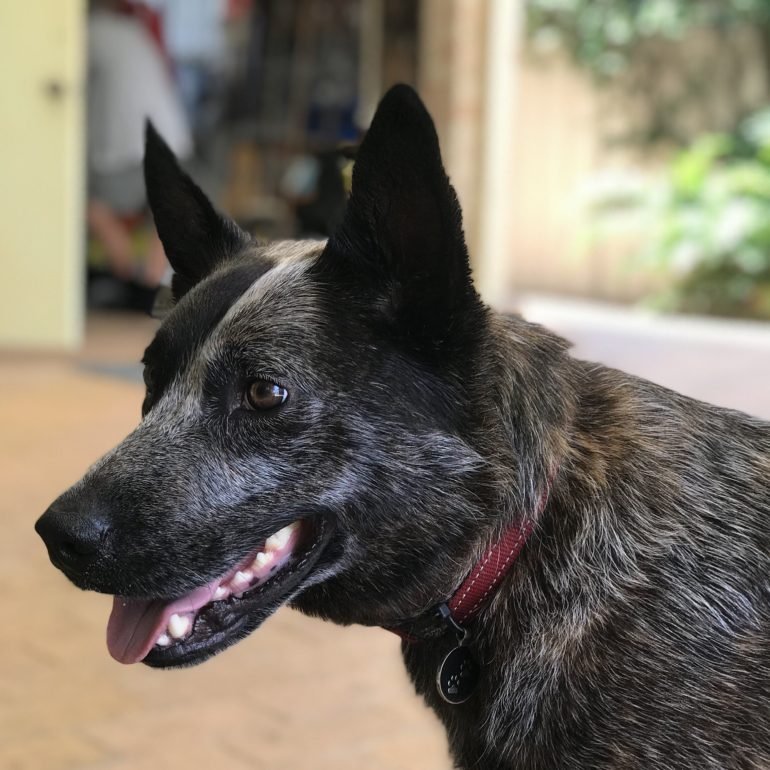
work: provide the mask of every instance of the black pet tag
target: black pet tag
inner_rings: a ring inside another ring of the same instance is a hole
[[[436,680],[438,692],[445,701],[451,704],[456,705],[463,703],[470,697],[478,684],[480,669],[468,647],[461,644],[449,652],[439,667]]]

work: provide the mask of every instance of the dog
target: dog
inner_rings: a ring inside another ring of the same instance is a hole
[[[36,525],[53,561],[78,587],[115,595],[107,642],[115,659],[161,667],[196,665],[247,635],[283,604],[336,623],[381,626],[401,635],[403,656],[416,690],[444,723],[456,767],[495,769],[769,768],[770,757],[770,423],[686,398],[650,382],[571,357],[564,339],[519,317],[497,314],[482,303],[472,284],[458,201],[444,170],[433,122],[413,89],[397,85],[385,95],[358,152],[345,219],[328,241],[257,243],[216,210],[149,125],[144,172],[155,222],[173,270],[173,305],[143,357],[146,389],[140,425],[52,504]]]

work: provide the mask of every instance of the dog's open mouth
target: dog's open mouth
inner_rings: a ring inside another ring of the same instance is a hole
[[[266,539],[264,543],[224,575],[178,598],[168,601],[115,597],[107,629],[107,642],[110,655],[121,663],[143,662],[160,667],[187,665],[199,662],[220,651],[256,627],[279,606],[291,596],[316,563],[326,537],[324,520],[301,519],[285,526]]]

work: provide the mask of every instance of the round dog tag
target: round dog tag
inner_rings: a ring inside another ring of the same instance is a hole
[[[465,702],[472,694],[478,684],[480,669],[467,646],[461,645],[450,651],[441,664],[437,673],[437,689],[442,698],[450,704],[457,705]]]

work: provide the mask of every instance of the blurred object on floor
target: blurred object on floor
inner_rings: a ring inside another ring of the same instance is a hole
[[[108,272],[89,269],[88,273],[86,294],[88,307],[93,310],[123,310],[134,311],[148,315],[152,310],[157,291],[157,287],[151,287],[132,281],[123,281]]]
[[[153,230],[141,254],[136,253],[132,232],[145,218],[146,198],[142,168],[145,122],[149,118],[181,159],[189,157],[192,150],[192,140],[182,106],[163,55],[142,17],[134,14],[130,4],[108,0],[94,0],[88,18],[88,134],[87,140],[88,182],[87,220],[92,235],[102,243],[109,271],[122,281],[150,287],[158,285],[168,266],[160,240]]]

